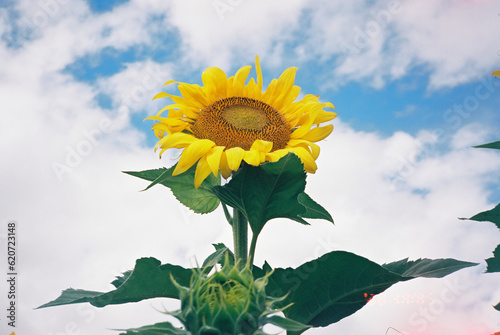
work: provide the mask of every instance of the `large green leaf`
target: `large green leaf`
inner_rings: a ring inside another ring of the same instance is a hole
[[[473,147],[476,148],[485,148],[496,149],[500,149],[500,141],[495,141],[497,142],[493,142],[481,145],[475,146]]]
[[[166,335],[191,335],[191,333],[185,330],[174,327],[171,323],[167,322],[158,323],[153,325],[145,326],[138,328],[123,330],[125,329],[114,329],[120,331],[125,331],[124,333],[120,333],[120,335],[159,335],[157,334]]]
[[[61,296],[54,300],[39,307],[39,308],[69,304],[88,302],[97,307],[103,307],[107,305],[141,301],[145,299],[161,297],[172,298],[178,299],[178,290],[171,280],[171,276],[181,285],[188,286],[192,275],[192,270],[169,264],[160,265],[160,261],[153,258],[143,258],[137,260],[133,271],[129,271],[114,281],[115,290],[105,293],[92,291],[69,289],[62,292]]]
[[[236,172],[230,182],[223,186],[217,186],[212,189],[222,202],[241,211],[247,219],[255,235],[259,234],[266,222],[277,217],[290,218],[305,223],[299,216],[307,211],[298,201],[298,197],[304,190],[306,183],[306,175],[300,160],[296,155],[289,153],[277,162],[266,163],[256,167],[245,164]]]
[[[500,272],[500,245],[498,245],[493,253],[495,257],[493,257],[486,259],[487,266],[486,273]]]
[[[490,210],[478,213],[470,218],[459,218],[462,220],[486,221],[492,222],[496,224],[499,229],[500,229],[500,204],[497,205],[497,206]]]
[[[364,306],[373,296],[382,292],[397,282],[409,280],[418,277],[442,277],[459,269],[475,265],[475,263],[464,262],[448,259],[429,260],[425,259],[409,262],[405,260],[381,266],[363,257],[345,251],[333,251],[317,259],[306,263],[297,268],[277,269],[271,274],[266,291],[270,296],[279,297],[289,293],[286,298],[278,304],[283,307],[291,303],[294,305],[284,310],[285,317],[316,327],[322,327],[338,321],[352,314]],[[263,266],[265,271],[267,266]]]
[[[214,211],[219,205],[219,200],[212,191],[212,187],[220,185],[220,176],[216,177],[211,174],[206,178],[197,190],[194,186],[194,178],[196,169],[195,165],[181,175],[171,176],[174,170],[176,165],[167,169],[165,168],[133,172],[135,171],[124,171],[124,173],[153,182],[144,190],[146,190],[157,184],[160,184],[170,188],[176,198],[183,204],[195,212],[204,214]]]

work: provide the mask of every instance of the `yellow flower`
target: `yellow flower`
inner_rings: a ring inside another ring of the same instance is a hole
[[[195,178],[195,188],[199,187],[203,181],[211,173],[217,176],[219,170],[224,178],[228,178],[232,172],[238,170],[242,161],[254,166],[269,161],[276,161],[291,151],[301,159],[306,172],[313,173],[317,170],[316,162],[320,149],[315,143],[328,137],[333,129],[333,125],[319,125],[335,118],[338,114],[323,109],[335,107],[329,102],[321,103],[316,95],[305,95],[301,101],[295,101],[300,92],[300,87],[294,85],[296,67],[286,69],[278,79],[273,79],[264,92],[262,91],[263,81],[258,57],[255,58],[257,79],[252,78],[245,84],[252,66],[245,66],[239,69],[234,76],[228,78],[222,70],[216,67],[207,68],[202,75],[203,86],[173,81],[167,81],[165,86],[177,82],[181,97],[162,92],[153,98],[169,97],[174,103],[164,107],[157,115],[146,118],[158,121],[152,127],[159,140],[155,147],[155,151],[160,148],[160,158],[164,151],[171,148],[184,149],[172,175],[181,174],[197,163]],[[168,117],[160,116],[164,111],[168,111]]]

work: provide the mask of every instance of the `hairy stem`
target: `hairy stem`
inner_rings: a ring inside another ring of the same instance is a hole
[[[232,226],[233,234],[234,248],[235,262],[239,262],[239,266],[241,270],[245,266],[247,262],[248,252],[248,223],[245,217],[242,212],[235,208],[234,207],[233,214]]]
[[[253,265],[255,252],[257,240],[258,235],[257,234],[253,234],[252,237],[249,254],[250,264]]]

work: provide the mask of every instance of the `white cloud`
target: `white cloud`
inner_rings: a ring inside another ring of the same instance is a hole
[[[375,87],[380,87],[390,80],[401,78],[417,65],[430,72],[429,88],[434,89],[454,86],[474,80],[491,70],[497,62],[497,52],[495,37],[492,33],[497,22],[497,8],[493,1],[450,1],[428,2],[398,1],[380,1],[369,4],[365,1],[358,1],[343,5],[322,3],[311,9],[313,18],[311,27],[305,27],[309,38],[301,48],[308,50],[310,58],[318,56],[326,58],[338,56],[336,68],[332,71],[336,78],[330,85],[343,84],[352,80],[371,83]]]
[[[155,102],[151,99],[160,92],[162,85],[168,80],[173,80],[171,72],[172,65],[168,64],[159,64],[150,60],[143,61],[126,64],[126,68],[115,75],[99,79],[97,84],[99,92],[110,96],[113,102],[113,109],[118,110],[118,113],[127,115],[131,112],[135,112],[148,110],[150,116],[160,109],[159,106],[164,106],[165,102]]]
[[[231,65],[235,56],[242,56],[252,59],[256,53],[263,57],[267,55],[276,55],[269,60],[275,60],[277,66],[283,57],[281,45],[294,39],[294,34],[299,27],[298,19],[305,3],[301,0],[287,1],[286,3],[282,1],[232,1],[217,0],[213,1],[175,2],[165,24],[174,25],[182,36],[183,45],[190,63],[206,65],[216,65],[224,68]]]
[[[497,5],[492,1],[447,1],[427,3],[406,1],[401,15],[396,18],[399,34],[406,40],[400,45],[403,49],[409,48],[414,56],[416,64],[429,64],[432,68],[430,82],[432,88],[448,87],[467,82],[488,73],[497,62],[497,49],[494,35],[492,31],[493,27],[498,24]]]

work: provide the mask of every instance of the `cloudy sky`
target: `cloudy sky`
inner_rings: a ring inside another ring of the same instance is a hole
[[[322,143],[317,173],[308,177],[307,192],[331,212],[337,225],[316,221],[309,228],[293,222],[274,220],[261,233],[256,258],[258,264],[266,260],[275,267],[296,266],[332,250],[349,250],[381,264],[405,258],[453,258],[481,263],[442,279],[422,279],[396,285],[374,299],[358,313],[326,328],[313,329],[306,334],[422,334],[487,335],[500,330],[500,314],[490,307],[500,301],[499,275],[483,274],[485,261],[500,242],[500,233],[493,224],[457,220],[491,208],[500,201],[500,154],[470,147],[500,139],[500,81],[489,74],[500,67],[499,4],[493,0],[389,1],[222,0],[194,1],[0,0],[0,158],[0,238],[5,250],[7,223],[16,222],[18,229],[18,334],[116,334],[109,329],[135,327],[167,319],[157,310],[177,308],[175,301],[156,300],[98,309],[86,304],[33,310],[70,287],[107,292],[114,277],[133,267],[136,258],[153,256],[165,263],[192,266],[212,252],[210,243],[222,242],[232,246],[231,232],[221,210],[204,216],[195,215],[177,203],[169,190],[159,186],[142,193],[145,183],[120,172],[173,165],[176,153],[157,158],[150,122],[141,121],[168,103],[165,99],[151,101],[168,79],[201,84],[201,73],[207,66],[218,66],[231,76],[242,65],[253,65],[256,54],[260,56],[265,84],[292,65],[299,68],[296,81],[304,94],[319,94],[321,100],[334,103],[338,114],[333,134]],[[6,309],[6,280],[0,279],[0,310]],[[4,311],[0,316],[0,333],[8,332]],[[1,267],[6,270],[6,254],[2,250]]]

